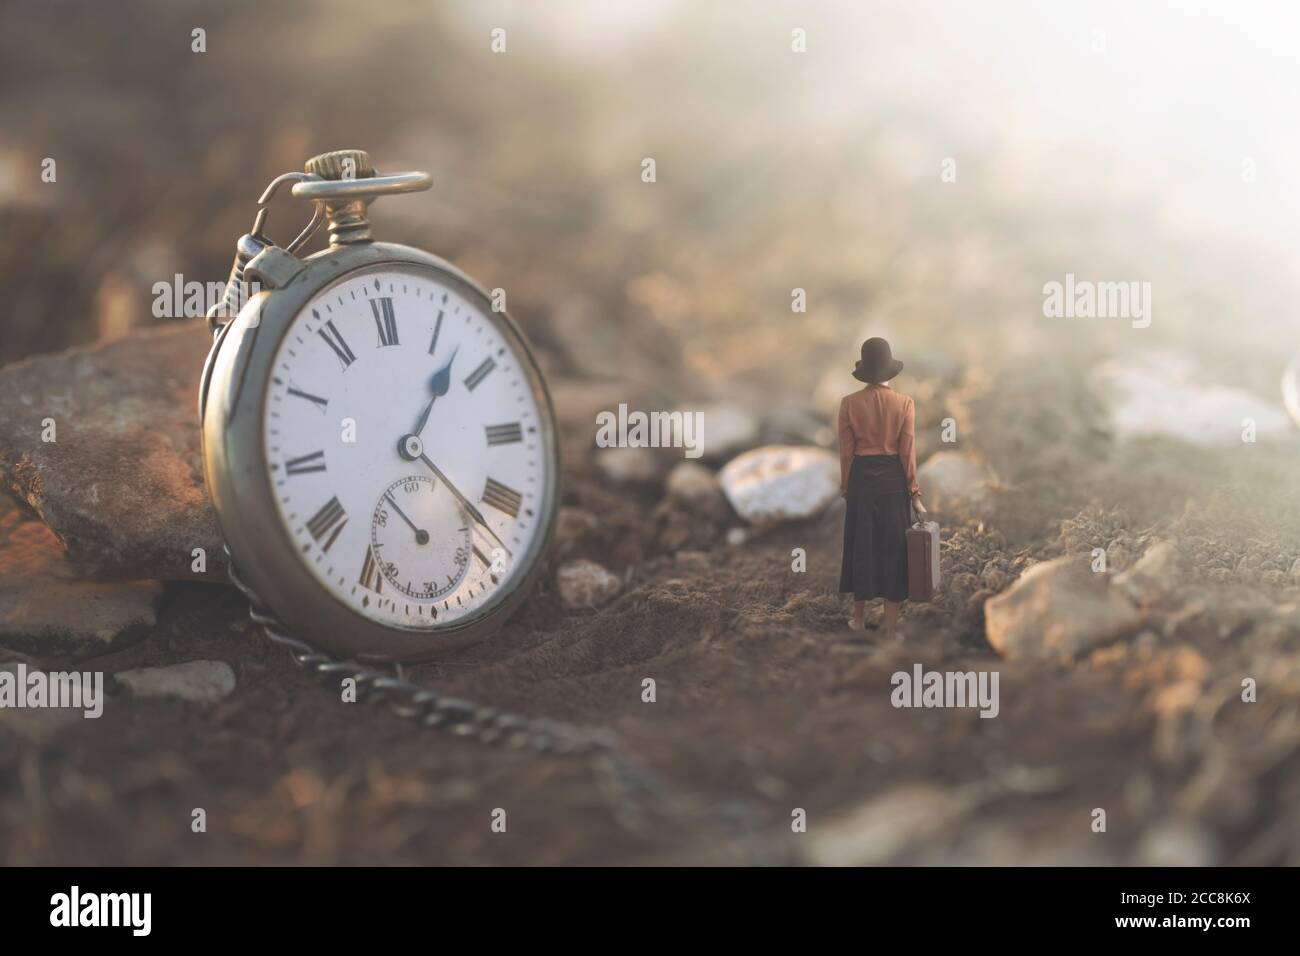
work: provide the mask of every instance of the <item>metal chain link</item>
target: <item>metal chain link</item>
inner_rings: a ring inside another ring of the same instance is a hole
[[[625,828],[642,834],[667,827],[684,830],[711,821],[732,830],[737,822],[732,816],[713,813],[698,799],[672,791],[658,775],[634,755],[627,752],[613,731],[584,728],[562,721],[513,714],[451,696],[358,662],[334,658],[291,634],[239,574],[227,547],[225,551],[229,579],[249,602],[249,618],[275,644],[287,649],[300,669],[334,685],[349,677],[355,681],[358,701],[386,703],[392,712],[426,727],[477,740],[481,743],[546,754],[587,758],[592,764],[616,820]]]

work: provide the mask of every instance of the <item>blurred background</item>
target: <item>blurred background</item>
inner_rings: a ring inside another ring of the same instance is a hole
[[[663,496],[659,484],[613,493],[586,474],[598,409],[695,407],[723,400],[759,419],[762,441],[832,444],[831,420],[864,337],[883,334],[907,366],[897,386],[917,398],[919,457],[932,458],[944,420],[956,423],[957,450],[993,478],[982,509],[945,515],[946,590],[929,625],[937,656],[961,651],[989,665],[981,606],[1030,561],[1105,546],[1121,571],[1158,538],[1176,541],[1197,600],[1169,613],[1159,637],[1194,644],[1210,680],[1234,688],[1242,672],[1290,681],[1286,708],[1300,702],[1300,543],[1295,434],[1280,387],[1300,338],[1294,304],[1300,300],[1300,62],[1293,50],[1300,9],[1270,2],[813,2],[306,0],[8,0],[0,51],[0,364],[182,320],[152,318],[155,282],[222,280],[266,182],[328,148],[367,148],[380,171],[430,170],[434,190],[372,207],[376,236],[429,249],[508,295],[509,309],[535,343],[566,429],[567,504],[589,510],[602,542],[592,555],[631,580],[689,543],[716,563],[692,578],[717,589],[693,604],[666,590],[595,619],[563,617],[553,599],[525,623],[617,656],[702,633],[741,631],[765,655],[752,672],[682,656],[690,673],[799,689],[782,668],[813,667],[826,629],[843,621],[834,587],[839,525],[817,525],[818,576],[791,597],[787,539],[736,553],[771,564],[716,573],[723,531],[687,514],[668,537],[644,521]],[[1107,777],[1157,824],[1170,812],[1166,795],[1214,770],[1223,794],[1233,786],[1216,750],[1144,777],[1151,711],[1116,719],[1103,745],[1066,747],[1101,678],[1007,666],[1007,680],[1080,710],[1023,712],[1025,752],[1077,760],[1066,776],[1078,783]],[[716,755],[765,731],[826,808],[883,785],[876,754],[859,777],[840,767],[845,734],[862,744],[851,709],[787,741],[808,697],[777,704],[755,692],[728,702],[751,711],[732,728],[684,707],[659,756],[697,763],[695,779],[730,786]],[[1215,819],[1213,800],[1180,804],[1228,853],[1187,851],[1183,861],[1300,859],[1297,738],[1285,737],[1271,758],[1231,779],[1257,779],[1259,799]],[[1044,316],[1044,285],[1066,279],[1151,283],[1151,323]],[[259,820],[247,828],[273,859],[397,859],[366,843],[310,853]],[[897,726],[918,764],[881,772],[890,780],[961,777],[924,732]],[[1014,860],[1021,809],[1013,804],[992,836],[943,862]],[[467,692],[537,709],[524,680],[449,668]],[[550,701],[604,719],[587,676],[607,661],[575,642],[576,689]],[[269,234],[286,243],[308,216],[286,193],[274,203]],[[605,844],[541,858],[607,860]],[[823,678],[841,690],[842,659],[831,655]],[[1137,665],[1114,680],[1130,701]],[[563,651],[547,651],[540,664],[565,669]],[[57,181],[41,182],[44,159],[56,160]],[[789,808],[764,791],[781,826]],[[1243,419],[1255,423],[1258,442],[1242,442]],[[1259,739],[1262,725],[1242,723],[1242,739]],[[642,181],[644,159],[655,160],[656,182]],[[347,844],[332,816],[319,828]],[[952,761],[972,749],[954,737]]]
[[[429,168],[437,179],[433,194],[380,203],[374,217],[387,237],[432,249],[509,294],[512,310],[563,368],[689,395],[735,386],[807,399],[809,377],[850,361],[865,329],[889,335],[907,358],[991,354],[1040,363],[1067,347],[1090,356],[1173,343],[1213,358],[1214,376],[1273,396],[1292,342],[1300,137],[1293,124],[1299,65],[1286,46],[1300,13],[1274,3],[953,3],[415,2],[191,2],[15,0],[0,48],[0,266],[7,295],[0,361],[117,334],[151,318],[152,284],[180,272],[188,279],[225,279],[233,239],[249,227],[252,203],[266,181],[325,148],[367,147],[382,169]],[[1042,285],[1071,271],[1081,278],[1151,281],[1155,319],[1150,329],[1042,318]],[[305,213],[287,199],[273,211],[273,232],[288,241]],[[57,184],[40,182],[42,158],[57,160]],[[791,313],[791,289],[807,290],[807,314]],[[641,182],[642,158],[656,159],[658,182]],[[506,53],[491,52],[492,29],[506,30]],[[193,28],[206,30],[206,53],[191,52]],[[806,30],[806,53],[792,51],[794,29]],[[956,182],[941,180],[945,159],[955,163]]]

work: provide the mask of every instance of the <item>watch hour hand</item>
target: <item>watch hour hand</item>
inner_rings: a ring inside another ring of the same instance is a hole
[[[429,417],[434,404],[438,398],[445,395],[449,391],[451,376],[451,368],[458,351],[457,345],[445,365],[432,376],[430,384],[431,397],[424,408],[412,434],[419,436]]]

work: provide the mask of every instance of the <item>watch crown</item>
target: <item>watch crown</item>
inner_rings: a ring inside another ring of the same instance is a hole
[[[370,178],[376,175],[368,153],[358,149],[342,149],[322,153],[306,161],[304,168],[305,172],[318,175],[327,180],[336,180]]]

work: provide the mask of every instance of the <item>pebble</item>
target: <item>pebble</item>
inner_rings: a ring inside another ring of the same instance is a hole
[[[660,459],[651,449],[640,447],[613,447],[595,449],[596,465],[605,477],[618,484],[647,484],[655,482],[661,473]]]
[[[136,698],[172,698],[194,703],[215,703],[229,696],[235,690],[236,680],[232,668],[224,661],[196,660],[167,666],[141,668],[118,672],[114,678]]]
[[[596,562],[580,559],[565,564],[557,571],[557,585],[563,603],[571,609],[594,608],[604,605],[618,595],[622,587],[621,579]]]
[[[1139,606],[1147,606],[1158,602],[1171,593],[1175,586],[1178,570],[1178,554],[1171,542],[1163,541],[1152,545],[1135,564],[1115,578],[1114,584]]]

